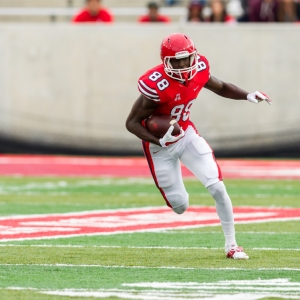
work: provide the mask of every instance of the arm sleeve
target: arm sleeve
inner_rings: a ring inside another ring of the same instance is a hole
[[[147,98],[153,101],[158,102],[160,101],[159,95],[157,92],[155,83],[149,80],[146,76],[142,76],[138,81],[138,90]]]

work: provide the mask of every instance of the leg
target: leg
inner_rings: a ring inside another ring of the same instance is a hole
[[[199,136],[197,136],[188,143],[186,148],[181,157],[181,159],[184,164],[206,187],[216,202],[216,209],[221,223],[225,238],[225,247],[227,254],[232,247],[237,247],[235,236],[234,221],[232,205],[230,198],[222,181],[222,177],[220,169],[215,160],[212,150],[203,138]]]
[[[220,181],[212,185],[207,188],[210,193],[215,200],[216,204],[216,208],[223,230],[225,237],[226,245],[236,245],[234,222],[233,212],[231,200],[226,190],[224,183]]]
[[[235,238],[234,223],[232,206],[231,201],[226,191],[226,189],[222,181],[220,170],[215,160],[211,149],[202,137],[199,136],[194,139],[187,145],[186,149],[183,153],[181,159],[185,166],[194,173],[194,174],[205,186],[215,200],[216,204],[216,208],[225,236],[226,244],[235,244]]]
[[[165,200],[168,206],[172,208],[174,212],[178,214],[182,214],[187,209],[189,204],[188,199],[189,197],[184,186],[182,178],[181,171],[180,163],[178,159],[173,159],[169,154],[168,150],[155,145],[151,144],[147,142],[143,142],[143,146],[145,155],[147,159],[153,178],[157,186]]]
[[[235,237],[235,233],[233,213],[232,204],[223,182],[221,181],[212,185],[207,188],[215,200],[216,202],[216,209],[221,222],[221,223],[225,237],[225,251],[227,255],[227,258],[242,259],[249,259],[249,256],[244,252],[242,247],[238,247],[236,241]]]

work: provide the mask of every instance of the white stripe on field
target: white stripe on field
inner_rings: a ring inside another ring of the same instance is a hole
[[[106,291],[100,292],[83,292],[62,291],[42,292],[40,293],[51,295],[63,296],[76,297],[90,297],[110,299],[111,297],[124,299],[139,300],[173,300],[177,299],[180,300],[184,299],[197,300],[201,299],[206,300],[242,300],[257,300],[262,299],[261,296],[269,296],[278,298],[283,299],[299,299],[299,297],[289,294],[284,296],[283,293],[273,292],[274,293],[266,292],[262,292],[259,294],[255,293],[250,293],[242,292],[235,294],[230,293],[224,294],[220,294],[208,293],[211,291],[203,291],[195,293],[171,293],[167,294],[161,291],[155,294],[151,291],[146,292],[142,291],[143,292],[138,291],[134,293],[130,292],[123,291],[115,292]]]
[[[30,247],[53,248],[101,248],[132,249],[159,249],[182,250],[221,250],[225,248],[219,247],[185,247],[163,246],[129,246],[107,245],[54,245],[40,244],[32,245],[10,244],[0,244],[0,247]],[[254,247],[256,248],[246,248],[250,250],[275,251],[300,251],[300,248],[260,248]]]
[[[248,286],[248,288],[242,287],[246,290],[253,287],[254,291],[237,292],[240,288],[240,284],[245,285],[244,281],[237,283],[238,287],[230,281],[227,281],[225,285],[229,286],[220,293],[221,290],[215,289],[215,285],[208,288],[202,289],[203,286],[206,287],[206,283],[193,283],[179,282],[179,290],[176,282],[142,283],[133,284],[133,287],[144,286],[145,284],[151,288],[145,289],[99,289],[95,290],[87,289],[74,289],[52,290],[46,289],[42,290],[29,288],[11,287],[5,289],[14,290],[35,290],[44,294],[79,297],[86,297],[105,298],[114,297],[128,299],[151,300],[163,300],[186,299],[196,300],[200,299],[207,300],[241,300],[257,300],[262,298],[260,297],[274,297],[282,299],[299,299],[299,290],[293,291],[283,291],[276,288],[270,292],[261,290],[255,286]],[[274,286],[273,279],[264,283],[268,286]],[[192,290],[185,291],[181,290],[191,285],[192,283]],[[152,289],[154,288],[153,284],[165,288],[163,289]],[[122,286],[131,286],[131,284],[122,284]],[[289,286],[290,282],[286,282],[286,286]],[[222,282],[216,282],[216,285],[220,284]],[[236,290],[233,294],[232,290]]]
[[[170,234],[183,234],[181,233],[188,234],[223,234],[223,232],[221,231],[186,231],[178,229],[173,229],[175,230],[164,230],[159,232],[159,234],[165,234],[163,233]],[[238,234],[268,234],[273,235],[286,234],[290,235],[291,234],[295,234],[300,235],[300,232],[267,232],[259,231],[261,232],[251,231],[234,231]]]
[[[203,287],[214,287],[212,288],[228,286],[232,287],[234,284],[237,288],[250,286],[251,288],[258,289],[261,287],[272,286],[288,288],[286,287],[300,287],[300,282],[291,282],[286,278],[277,278],[279,279],[255,280],[227,280],[215,282],[201,282],[203,283],[195,282],[151,282],[129,283],[123,283],[122,286],[134,287],[155,288],[155,289],[160,288],[185,289],[200,289]]]
[[[69,268],[78,267],[82,267],[101,268],[105,268],[110,269],[108,268],[133,269],[159,269],[182,270],[193,270],[224,271],[243,271],[247,270],[264,271],[300,271],[300,268],[256,268],[258,269],[252,268],[206,268],[186,267],[164,266],[133,266],[117,265],[119,266],[113,265],[94,265],[66,264],[0,264],[0,266],[23,266],[32,267],[30,266],[37,267],[71,267]]]

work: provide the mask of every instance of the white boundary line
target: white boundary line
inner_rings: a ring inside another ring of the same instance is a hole
[[[104,268],[108,269],[110,268],[123,269],[121,268],[128,269],[164,269],[177,270],[175,269],[182,270],[191,270],[226,271],[247,271],[251,270],[256,271],[300,271],[300,268],[256,268],[206,268],[186,267],[164,266],[136,266],[114,265],[83,265],[77,264],[79,265],[73,264],[0,264],[0,266],[15,266],[38,267],[66,267],[73,268],[79,267],[100,268]]]
[[[224,248],[218,247],[185,247],[163,246],[129,246],[107,245],[48,245],[44,244],[38,245],[31,245],[9,244],[0,244],[0,247],[24,247],[51,248],[100,248],[107,249],[111,248],[116,249],[159,249],[182,250],[221,250]],[[260,248],[254,247],[256,248],[246,248],[249,250],[274,251],[300,251],[300,248]]]

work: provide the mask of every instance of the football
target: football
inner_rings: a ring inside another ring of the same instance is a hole
[[[173,136],[180,134],[180,127],[176,120],[170,116],[168,115],[153,115],[147,119],[145,123],[146,127],[150,133],[159,138],[162,138],[171,126],[174,125],[174,129],[172,133]]]

